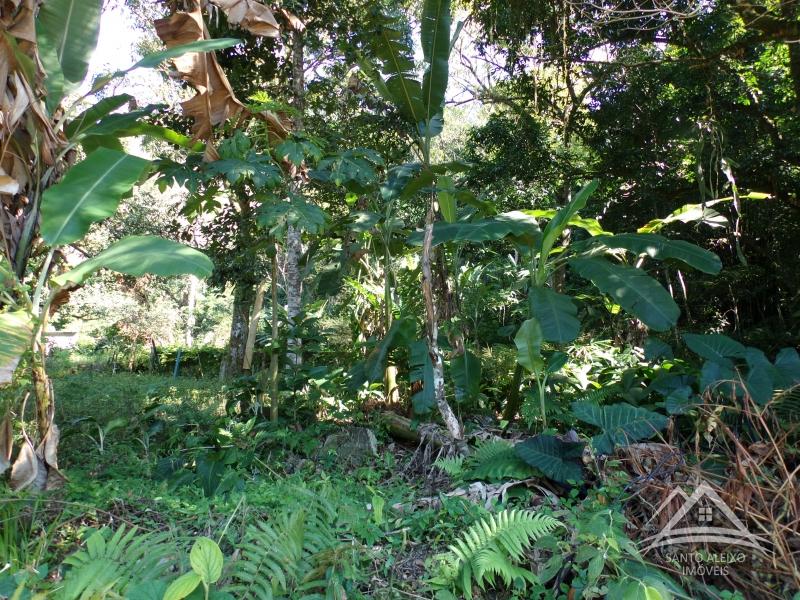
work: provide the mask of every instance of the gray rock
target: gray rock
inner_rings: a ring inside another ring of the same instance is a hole
[[[342,462],[352,466],[363,464],[368,458],[377,456],[377,439],[372,429],[361,427],[351,427],[330,435],[326,438],[320,451],[323,456],[329,452],[334,451]]]

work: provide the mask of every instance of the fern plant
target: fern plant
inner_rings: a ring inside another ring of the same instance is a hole
[[[351,570],[356,563],[353,546],[339,540],[335,526],[338,511],[323,495],[312,496],[309,489],[303,491],[303,507],[295,510],[290,509],[277,516],[271,521],[258,521],[248,527],[239,549],[242,557],[233,565],[232,582],[229,591],[242,600],[268,600],[284,598],[301,599],[319,598],[321,593],[326,597],[345,597],[342,581],[353,575]]]
[[[471,456],[465,462],[465,479],[493,481],[499,481],[505,479],[525,479],[537,474],[539,472],[527,464],[516,455],[513,443],[503,440],[486,441],[479,445]]]
[[[473,579],[482,590],[488,584],[494,587],[498,578],[506,585],[519,580],[523,585],[536,582],[536,576],[529,570],[519,565],[527,550],[534,541],[562,526],[554,517],[525,510],[512,509],[491,515],[474,524],[449,547],[449,552],[439,556],[440,574],[430,581],[435,588],[459,588],[467,599],[471,600]]]
[[[177,550],[174,544],[170,543],[166,535],[160,534],[137,534],[137,527],[127,528],[123,525],[112,534],[105,528],[95,532],[86,541],[85,547],[66,558],[63,563],[71,567],[67,572],[64,579],[64,586],[59,597],[63,600],[76,600],[80,598],[125,597],[129,586],[144,581],[156,580],[162,576],[175,561]]]

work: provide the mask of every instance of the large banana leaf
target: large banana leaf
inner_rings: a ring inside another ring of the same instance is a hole
[[[129,103],[134,98],[128,94],[122,94],[104,98],[82,112],[68,123],[64,128],[64,132],[69,139],[72,139],[86,130],[96,125],[98,121],[105,117],[114,111]]]
[[[554,217],[550,220],[544,230],[540,254],[543,265],[550,252],[554,244],[572,219],[576,216],[577,212],[584,208],[589,198],[594,192],[598,185],[598,181],[594,180],[589,183],[579,190],[568,204],[557,212]]]
[[[597,451],[604,454],[609,454],[613,452],[615,446],[624,446],[636,441],[652,437],[656,432],[665,428],[669,421],[667,417],[658,413],[624,403],[604,406],[599,406],[596,402],[580,401],[572,403],[572,411],[574,416],[580,420],[600,428],[602,433],[592,437],[592,444]]]
[[[380,61],[379,70],[365,56],[360,62],[362,70],[373,82],[380,94],[388,101],[395,105],[403,116],[414,125],[425,121],[425,107],[422,96],[422,85],[414,76],[415,67],[412,49],[407,45],[404,32],[388,23],[382,26],[371,42],[371,55]],[[387,77],[385,82],[381,73]]]
[[[677,209],[665,217],[653,219],[638,229],[638,233],[654,233],[674,222],[700,222],[714,228],[726,226],[729,222],[727,218],[715,210],[709,208],[720,203],[733,201],[734,197],[726,197],[702,203],[687,204]],[[745,195],[740,195],[739,200],[763,200],[771,198],[768,194],[757,192],[752,192]]]
[[[433,246],[452,241],[480,243],[504,238],[510,235],[532,237],[535,241],[542,235],[536,219],[520,211],[513,211],[484,219],[467,222],[444,223],[440,221],[434,225]],[[424,232],[420,230],[412,233],[408,238],[408,243],[412,245],[422,245]]]
[[[69,170],[61,182],[47,189],[43,195],[41,213],[41,236],[51,246],[63,245],[76,241],[85,235],[91,225],[114,214],[123,195],[127,194],[143,174],[150,163],[144,159],[106,148],[100,148]]]
[[[211,52],[215,50],[227,48],[240,43],[241,40],[234,38],[216,38],[196,41],[149,54],[130,67],[96,79],[93,83],[91,93],[97,92],[114,79],[121,77],[139,68],[155,68],[164,62],[191,52]]]
[[[434,387],[434,377],[433,364],[426,340],[413,341],[409,346],[409,364],[410,368],[409,377],[410,382],[422,382],[423,389],[412,396],[412,404],[414,413],[419,415],[429,413],[436,405],[436,397]]]
[[[86,76],[91,55],[97,44],[102,6],[102,0],[49,0],[41,5],[37,18],[37,30],[38,38],[44,41],[54,52],[66,83],[64,93],[68,93],[80,84]]]
[[[31,343],[32,329],[32,323],[28,314],[23,311],[0,313],[0,386],[10,383],[13,372],[20,357]]]
[[[446,90],[448,82],[449,66],[451,16],[450,11],[450,0],[426,0],[423,6],[421,25],[421,42],[424,59],[428,66],[423,76],[422,93],[425,109],[425,121],[429,122],[443,111]]]
[[[202,278],[208,277],[213,269],[213,264],[209,258],[199,251],[174,241],[154,236],[131,236],[118,241],[102,252],[55,279],[56,284],[62,286],[68,283],[80,284],[97,271],[104,268],[120,273],[135,276],[150,274],[161,276],[171,276],[189,274]]]
[[[577,318],[577,308],[570,297],[556,292],[546,287],[536,286],[531,289],[530,298],[532,313],[540,323],[544,339],[549,341],[562,343],[569,342],[575,339],[580,331],[580,322]]]
[[[623,249],[639,255],[644,254],[658,260],[671,259],[678,260],[694,268],[709,274],[718,274],[722,267],[719,257],[714,253],[682,240],[672,240],[656,234],[646,233],[627,233],[629,234],[605,235],[599,235],[586,242],[589,247],[604,247],[610,249]]]
[[[574,258],[569,261],[570,267],[580,276],[591,281],[602,292],[609,295],[624,309],[638,318],[647,326],[658,331],[666,330],[675,325],[680,314],[680,310],[668,292],[655,280],[640,269],[630,266],[613,264],[601,258]]]
[[[523,322],[515,337],[514,341],[517,348],[517,362],[529,372],[533,373],[541,371],[544,365],[544,361],[541,354],[541,348],[544,340],[541,326],[535,317]]]
[[[456,399],[460,401],[466,399],[471,400],[477,398],[480,393],[480,387],[482,371],[481,359],[468,350],[450,360],[450,372],[454,383],[455,389]]]
[[[404,317],[395,320],[384,337],[370,353],[365,361],[356,365],[351,372],[351,376],[348,386],[354,392],[366,382],[372,383],[381,380],[384,376],[386,365],[386,359],[390,351],[395,347],[408,345],[416,332],[416,325],[412,318]]]
[[[581,481],[583,477],[581,459],[583,453],[584,443],[563,441],[553,435],[539,434],[515,445],[515,452],[525,463],[538,469],[549,478],[559,482]]]

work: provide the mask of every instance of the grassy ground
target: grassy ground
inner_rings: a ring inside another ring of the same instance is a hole
[[[112,374],[63,367],[55,371],[54,383],[62,432],[60,463],[68,480],[64,489],[44,500],[10,499],[0,504],[6,535],[0,542],[0,561],[35,568],[45,565],[51,578],[62,577],[54,567],[84,542],[91,533],[101,527],[137,526],[141,532],[164,532],[186,549],[199,535],[213,538],[227,554],[241,541],[249,525],[301,509],[308,492],[328,498],[336,510],[336,532],[344,532],[358,550],[347,558],[347,579],[351,597],[401,598],[424,587],[425,562],[438,549],[443,549],[464,525],[488,513],[481,507],[460,499],[447,500],[440,508],[417,510],[405,515],[389,507],[411,502],[417,497],[434,493],[423,481],[403,474],[397,460],[411,451],[394,445],[379,429],[379,455],[358,466],[342,465],[334,453],[319,452],[326,435],[340,428],[332,423],[314,423],[304,427],[249,422],[225,416],[226,388],[213,381],[122,373]],[[12,536],[8,526],[22,514],[26,515]]]

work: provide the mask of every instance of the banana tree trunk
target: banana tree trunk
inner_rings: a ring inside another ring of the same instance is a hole
[[[277,252],[272,256],[271,288],[272,302],[272,344],[270,364],[270,379],[271,393],[270,416],[271,421],[277,421],[279,412],[279,387],[278,383],[279,361],[279,354],[277,348],[277,341],[279,334],[279,326],[277,306],[278,306],[277,270]]]
[[[432,256],[433,227],[434,219],[434,198],[431,199],[426,217],[421,263],[422,275],[422,289],[426,311],[426,323],[428,351],[433,365],[433,375],[434,395],[436,403],[446,428],[453,439],[458,440],[463,439],[463,430],[461,424],[445,398],[443,357],[438,346],[438,322],[436,306],[433,293]]]

